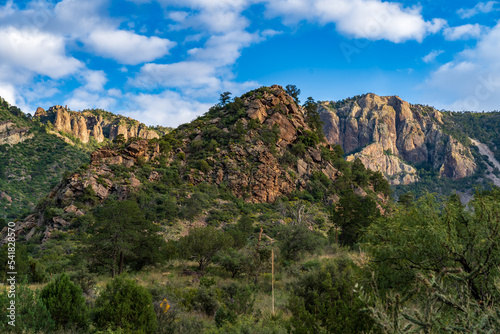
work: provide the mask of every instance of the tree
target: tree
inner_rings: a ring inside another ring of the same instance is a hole
[[[292,288],[292,295],[287,308],[293,313],[290,322],[290,333],[302,334],[325,333],[371,333],[375,324],[367,313],[362,310],[367,306],[362,300],[357,297],[353,290],[359,278],[355,267],[349,259],[345,257],[330,262],[313,271],[301,275]]]
[[[315,101],[312,97],[308,97],[306,101],[303,105],[303,106],[306,110],[307,114],[308,113],[316,111],[317,107],[317,105]]]
[[[95,305],[95,322],[98,328],[106,330],[109,326],[113,330],[120,328],[127,333],[155,333],[157,323],[151,295],[146,288],[140,286],[132,280],[119,276],[107,284],[104,290],[97,299]]]
[[[300,103],[299,96],[301,92],[300,88],[299,90],[295,85],[287,85],[285,90],[287,94],[294,98],[295,102],[298,104]]]
[[[218,255],[215,261],[221,266],[232,274],[232,278],[235,278],[242,270],[247,259],[242,252],[232,249],[234,248],[230,248],[224,251]]]
[[[95,264],[107,267],[110,271],[112,276],[123,273],[125,261],[130,260],[148,262],[147,258],[154,262],[160,260],[158,255],[165,243],[161,237],[157,234],[159,227],[145,219],[144,213],[140,209],[137,203],[129,200],[123,201],[110,200],[97,210],[95,217],[96,221],[93,235],[87,242],[89,249],[90,260]]]
[[[277,237],[279,241],[280,254],[283,260],[286,261],[296,260],[302,252],[312,252],[325,245],[326,239],[318,232],[312,231],[304,225],[284,225],[279,228],[279,231]]]
[[[210,226],[208,227],[199,227],[191,229],[188,235],[180,239],[181,248],[185,257],[192,259],[198,262],[200,271],[203,271],[211,262],[213,258],[219,251],[231,247],[233,243],[231,236],[223,231]]]
[[[88,309],[85,302],[81,288],[73,283],[65,273],[63,273],[53,282],[48,284],[41,292],[41,298],[56,324],[57,325],[63,328],[67,328],[76,324],[80,328],[88,328]]]
[[[10,312],[8,308],[12,299],[8,297],[10,293],[9,289],[3,289],[0,293],[0,316],[7,321],[0,321],[0,332],[7,333],[55,333],[56,325],[49,311],[41,298],[40,293],[32,290],[23,284],[16,285],[16,316],[15,314],[16,320],[15,327],[9,325],[7,316]]]
[[[401,206],[393,214],[383,217],[369,227],[366,236],[366,245],[374,258],[375,268],[379,275],[381,287],[410,286],[418,275],[437,275],[445,268],[453,268],[462,274],[471,295],[477,302],[486,303],[488,300],[492,302],[500,300],[500,296],[494,282],[500,278],[500,206],[500,189],[496,188],[490,192],[476,193],[474,199],[466,206],[462,205],[458,197],[454,196],[443,206],[430,194],[409,207]]]
[[[341,233],[339,239],[342,245],[351,246],[356,244],[364,233],[365,229],[376,219],[380,216],[380,212],[374,200],[367,196],[363,198],[350,190],[340,198],[332,214],[332,219],[335,224],[341,227]]]
[[[232,93],[227,91],[220,94],[220,96],[219,101],[221,106],[224,106],[230,102]]]

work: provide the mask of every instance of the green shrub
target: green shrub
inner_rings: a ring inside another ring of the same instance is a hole
[[[204,312],[207,316],[214,316],[216,312],[219,307],[218,293],[218,289],[214,286],[209,287],[201,286],[200,287],[197,292],[192,301],[193,306],[196,310]]]
[[[306,151],[306,146],[305,144],[301,142],[297,142],[296,144],[292,146],[291,150],[294,155],[297,156],[303,156]]]
[[[55,281],[48,284],[41,292],[40,296],[55,322],[58,327],[67,328],[74,326],[81,328],[88,328],[88,309],[85,302],[81,288],[74,284],[64,272]]]
[[[105,289],[97,299],[95,305],[95,323],[98,328],[103,329],[110,328],[113,330],[120,328],[129,333],[155,333],[156,327],[156,316],[152,301],[151,295],[145,288],[138,285],[133,281],[119,276],[106,285]]]
[[[233,323],[237,320],[236,314],[230,310],[228,310],[226,306],[222,305],[217,311],[214,318],[216,324],[219,328],[223,326],[226,322]]]
[[[369,333],[374,327],[374,322],[364,310],[366,306],[364,302],[358,298],[353,289],[359,278],[356,268],[348,258],[341,258],[322,267],[303,274],[292,288],[293,293],[288,306],[292,314],[289,333],[336,333],[340,334],[351,333]]]
[[[0,332],[5,333],[52,333],[55,329],[55,323],[51,316],[51,314],[38,294],[21,284],[17,285],[15,301],[16,301],[16,316],[15,327],[9,325],[6,323],[12,319],[7,318],[9,313],[7,308],[9,307],[10,301],[7,290],[2,290],[0,294],[0,314],[2,321],[0,321]]]

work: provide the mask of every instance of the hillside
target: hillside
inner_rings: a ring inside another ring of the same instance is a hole
[[[234,222],[238,215],[238,207],[244,203],[274,204],[282,198],[299,199],[318,203],[322,208],[337,202],[344,196],[354,196],[362,200],[367,196],[378,205],[385,205],[388,199],[389,189],[381,174],[367,171],[362,164],[344,161],[341,150],[329,145],[323,138],[316,113],[309,114],[278,86],[259,89],[248,93],[230,103],[214,106],[203,116],[190,123],[183,125],[159,139],[120,139],[93,152],[89,163],[83,166],[60,182],[40,204],[36,215],[28,218],[24,227],[28,226],[46,241],[54,229],[67,229],[75,218],[75,213],[90,215],[96,206],[110,199],[125,199],[134,198],[151,218],[165,226],[166,234],[168,224],[181,223],[178,227],[182,229],[193,220],[205,225],[212,220],[227,223]],[[223,201],[229,197],[234,203],[221,205],[218,201]],[[33,229],[34,221],[39,226]],[[31,232],[26,228],[23,233]],[[211,194],[208,201],[207,193]]]
[[[46,112],[40,107],[32,118],[14,106],[11,106],[0,97],[0,218],[15,219],[20,217],[33,210],[37,202],[49,193],[65,174],[69,173],[88,161],[93,150],[109,142],[119,136],[125,138],[134,137],[157,138],[169,129],[153,130],[135,120],[100,110],[89,110],[81,112],[73,112],[59,106],[52,107]]]

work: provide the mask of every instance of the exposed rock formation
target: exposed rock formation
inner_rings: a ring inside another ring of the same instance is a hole
[[[88,187],[94,193],[98,200],[105,200],[109,195],[114,194],[123,199],[132,191],[138,188],[142,184],[131,172],[129,177],[116,181],[116,175],[110,167],[112,165],[121,165],[128,168],[137,163],[138,159],[142,159],[147,162],[157,157],[159,153],[159,145],[150,146],[148,140],[138,140],[131,143],[121,151],[114,150],[107,148],[102,148],[94,152],[91,157],[91,163],[89,169],[83,173],[79,172],[72,175],[64,182],[60,184],[50,193],[48,197],[55,200],[59,205],[66,205],[68,210],[73,210],[72,204],[75,199],[83,194]]]
[[[8,144],[9,145],[14,145],[22,142],[28,139],[33,138],[33,134],[30,133],[29,128],[25,127],[20,128],[16,126],[16,124],[11,121],[2,121],[0,124],[0,145]]]
[[[64,107],[57,105],[50,108],[46,111],[42,108],[38,108],[34,116],[39,118],[44,123],[49,121],[53,123],[55,129],[65,134],[71,135],[79,139],[83,143],[89,143],[91,136],[98,142],[102,142],[107,138],[111,140],[115,139],[119,134],[123,135],[125,140],[135,137],[147,139],[159,138],[159,135],[153,130],[133,119],[116,115],[109,113],[102,112],[105,116],[101,115],[99,111],[88,110],[80,112],[69,111]]]
[[[405,163],[398,157],[389,153],[384,151],[382,144],[378,143],[373,143],[364,148],[361,152],[353,154],[347,157],[347,161],[354,161],[357,157],[362,161],[366,168],[376,171],[382,172],[388,179],[391,184],[395,185],[412,183],[418,181],[417,171],[414,167]]]
[[[440,112],[432,108],[418,105],[412,105],[396,96],[382,97],[372,94],[367,94],[358,98],[336,103],[326,102],[319,104],[318,111],[324,124],[324,132],[330,144],[340,144],[347,154],[351,153],[350,160],[360,158],[367,167],[384,173],[393,184],[407,184],[418,180],[415,168],[409,165],[430,164],[434,169],[438,170],[441,176],[453,178],[461,178],[472,175],[475,171],[476,165],[469,149],[465,147],[449,135],[442,132],[440,128],[442,124],[442,116]]]
[[[252,202],[274,202],[278,197],[288,194],[297,189],[302,190],[313,172],[320,171],[333,180],[338,177],[338,171],[328,161],[323,161],[319,147],[315,148],[310,147],[291,169],[279,162],[279,158],[295,144],[298,137],[306,131],[311,131],[304,118],[304,110],[296,104],[292,97],[286,94],[282,87],[276,85],[261,91],[246,95],[242,102],[248,118],[242,118],[241,123],[246,133],[243,143],[230,145],[222,149],[211,157],[213,168],[208,172],[193,171],[188,181],[194,184],[202,182],[214,183],[218,185],[224,183],[236,195]],[[276,143],[270,147],[262,142],[259,130],[249,128],[249,120],[258,120],[265,128],[272,129],[274,125],[279,130]],[[235,133],[237,123],[225,128],[220,124],[224,121],[219,118],[208,120],[207,125],[216,126],[225,133]],[[204,136],[203,129],[194,129],[195,133],[190,134],[186,133],[184,137],[192,137],[203,140]],[[187,155],[197,153],[190,148],[188,141],[183,150]],[[330,146],[323,143],[318,146]]]

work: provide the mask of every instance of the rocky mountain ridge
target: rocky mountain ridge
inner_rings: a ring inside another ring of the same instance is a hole
[[[215,105],[209,112],[190,123],[181,126],[160,139],[134,139],[119,141],[96,150],[91,157],[90,164],[84,166],[61,181],[40,204],[36,215],[27,217],[20,226],[19,233],[28,235],[37,228],[43,232],[43,241],[49,240],[52,231],[67,227],[71,222],[63,218],[70,211],[72,216],[84,214],[93,207],[109,198],[127,199],[143,187],[155,188],[165,183],[182,189],[182,199],[194,196],[188,190],[203,184],[226,190],[249,203],[272,203],[281,197],[307,190],[326,203],[334,203],[339,200],[337,191],[349,191],[357,196],[373,198],[381,210],[388,199],[388,185],[383,192],[379,189],[386,182],[381,175],[361,169],[368,173],[364,182],[358,184],[355,178],[347,175],[355,164],[345,162],[341,156],[335,157],[331,145],[321,140],[304,109],[279,86],[261,88],[248,93],[226,105]],[[62,212],[55,216],[49,212]]]
[[[339,102],[323,102],[318,105],[318,111],[324,124],[324,132],[329,144],[340,144],[349,156],[348,160],[360,159],[370,169],[382,172],[389,180],[391,184],[408,184],[418,181],[416,166],[427,165],[438,171],[440,176],[457,179],[473,175],[477,167],[470,149],[461,144],[458,140],[447,134],[441,128],[443,122],[441,113],[434,108],[417,105],[412,105],[396,96],[382,97],[372,93]]]
[[[100,110],[86,110],[78,112],[72,111],[65,107],[58,105],[49,108],[47,111],[42,108],[38,108],[34,115],[35,118],[46,124],[50,122],[56,131],[71,135],[85,144],[92,139],[101,144],[106,138],[112,140],[122,135],[125,140],[135,137],[146,139],[159,138],[159,134],[145,125],[129,117],[118,116],[111,113]]]

